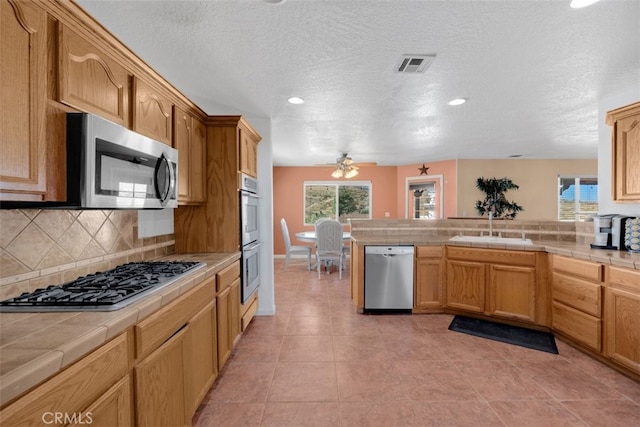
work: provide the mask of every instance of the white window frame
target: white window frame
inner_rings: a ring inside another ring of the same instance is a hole
[[[580,196],[580,180],[585,179],[594,179],[598,180],[598,176],[594,175],[558,175],[557,184],[558,188],[557,195],[557,213],[556,218],[560,221],[572,221],[579,222],[579,216],[582,212],[579,210]],[[560,213],[561,209],[560,202],[560,196],[561,180],[574,179],[576,189],[575,189],[574,212],[574,218],[571,220],[560,219]],[[598,191],[600,191],[600,184],[598,181]]]
[[[307,226],[315,224],[306,224],[306,186],[335,186],[335,197],[337,202],[338,196],[338,190],[340,186],[367,186],[369,189],[369,204],[368,208],[369,214],[369,219],[371,219],[372,211],[372,202],[373,196],[372,181],[347,181],[303,181],[303,212],[302,210],[303,217],[303,224]],[[338,213],[339,203],[336,203],[335,217],[339,219]]]

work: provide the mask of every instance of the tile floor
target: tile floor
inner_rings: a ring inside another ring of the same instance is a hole
[[[558,340],[559,356],[453,332],[447,330],[452,315],[363,315],[355,313],[350,298],[348,273],[339,281],[338,274],[324,275],[319,281],[315,272],[307,272],[304,264],[296,262],[283,272],[284,262],[278,258],[275,262],[275,288],[277,315],[270,317],[255,317],[193,419],[195,426],[385,426],[617,426],[640,426],[640,385]]]

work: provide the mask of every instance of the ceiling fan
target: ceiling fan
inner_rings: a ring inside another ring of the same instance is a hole
[[[335,164],[330,163],[318,166],[335,166],[336,168],[331,175],[335,178],[351,178],[357,175],[359,167],[364,166],[375,166],[378,164],[375,162],[363,162],[357,163],[353,162],[352,158],[348,156],[348,153],[341,153],[341,156],[337,158]]]

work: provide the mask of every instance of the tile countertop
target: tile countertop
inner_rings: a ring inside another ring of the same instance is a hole
[[[640,270],[640,253],[632,253],[624,251],[593,249],[588,245],[569,242],[551,242],[533,241],[531,245],[516,245],[497,243],[458,242],[449,240],[449,237],[431,236],[418,236],[409,238],[392,236],[366,236],[360,237],[352,236],[352,240],[359,245],[417,245],[433,246],[442,245],[498,249],[534,251],[543,251],[563,256],[572,257],[604,264],[609,264],[621,267]]]
[[[198,261],[205,263],[208,267],[198,270],[141,300],[119,310],[108,312],[76,312],[20,313],[0,313],[0,406],[1,406],[53,375],[165,305],[240,258],[240,252],[229,253],[174,254],[161,258],[165,260]]]

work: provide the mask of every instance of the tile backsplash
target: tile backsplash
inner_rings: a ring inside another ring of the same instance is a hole
[[[138,239],[138,212],[131,210],[34,210],[0,210],[0,299],[5,299],[43,286],[59,284],[72,280],[80,276],[114,267],[127,262],[154,259],[174,252],[174,235],[170,234],[142,239]]]

